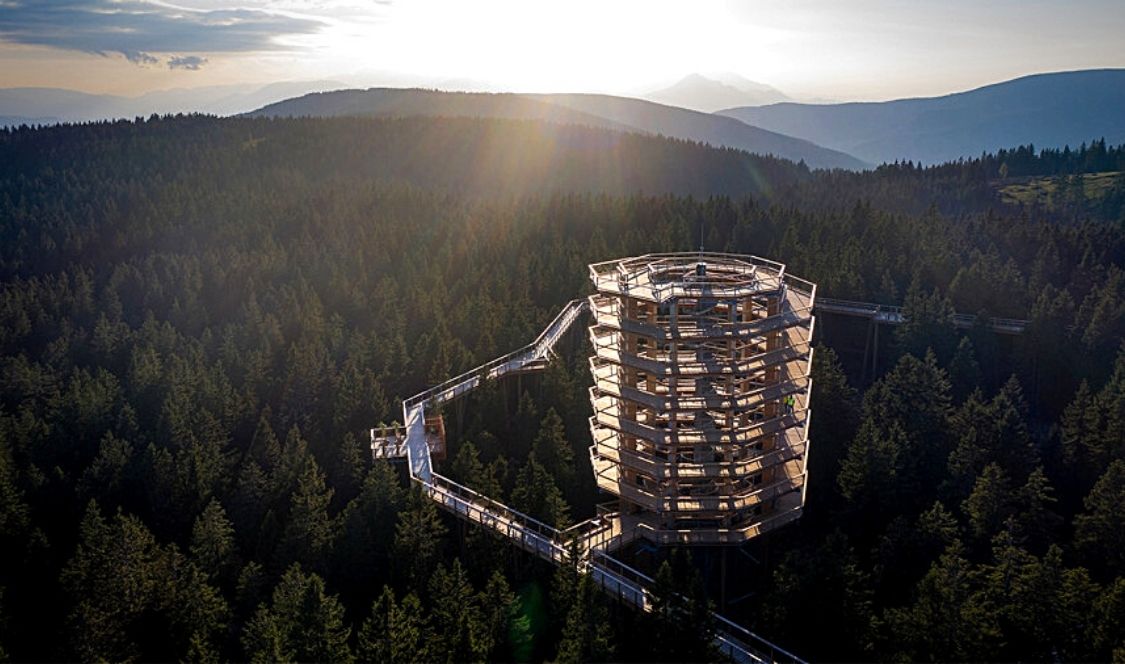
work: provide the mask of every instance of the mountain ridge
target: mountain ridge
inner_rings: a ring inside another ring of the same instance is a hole
[[[343,86],[341,82],[326,80],[284,81],[257,86],[235,85],[219,85],[194,88],[176,88],[155,90],[134,96],[90,93],[62,88],[40,87],[0,88],[0,127],[22,124],[52,124],[62,122],[80,122],[127,118],[157,114],[198,112],[219,115],[230,115],[254,109],[277,100],[322,89]]]
[[[909,98],[880,102],[852,102],[829,104],[804,104],[788,102],[763,106],[725,109],[715,113],[846,152],[873,163],[909,160],[931,165],[1015,145],[1034,144],[1039,147],[1073,146],[1101,137],[1112,143],[1125,142],[1125,70],[1108,68],[1034,74],[942,96]]]
[[[708,76],[700,73],[692,73],[670,86],[640,96],[644,99],[655,102],[708,113],[736,106],[755,106],[786,101],[790,98],[774,87],[733,75]]]
[[[824,148],[809,141],[758,128],[735,119],[632,98],[590,94],[539,94],[454,92],[401,88],[370,88],[314,93],[271,104],[244,115],[251,116],[339,116],[354,115],[494,117],[541,120],[660,135],[797,161],[803,161],[811,168],[840,168],[855,170],[866,168],[867,164],[843,152]]]

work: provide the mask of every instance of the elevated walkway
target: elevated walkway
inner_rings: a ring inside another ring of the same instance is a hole
[[[561,530],[511,508],[435,472],[432,466],[431,447],[426,435],[426,411],[472,391],[483,383],[510,374],[541,369],[551,360],[555,345],[589,306],[586,298],[569,302],[531,344],[435,386],[403,402],[405,440],[377,440],[372,429],[372,453],[379,458],[406,458],[411,479],[421,484],[422,492],[448,511],[499,534],[521,548],[555,564],[571,561],[571,551],[577,552],[579,569],[590,576],[605,592],[643,611],[651,611],[653,606],[652,579],[612,558],[611,553],[635,540],[646,526],[634,517],[613,513],[598,516]],[[802,661],[794,655],[715,613],[717,628],[714,645],[735,662],[759,663]]]
[[[740,532],[764,532],[793,521],[800,514],[797,508],[780,510],[747,524],[735,526],[704,541],[693,531],[659,530],[636,515],[602,514],[563,531],[515,510],[435,472],[432,465],[432,445],[426,430],[426,411],[472,391],[484,383],[510,374],[542,370],[551,359],[555,345],[580,316],[594,308],[595,320],[603,330],[612,329],[611,303],[589,297],[569,302],[532,343],[411,397],[403,403],[403,425],[401,435],[378,438],[372,429],[372,448],[375,458],[405,458],[412,479],[418,482],[427,496],[452,513],[499,534],[521,548],[557,565],[569,562],[572,550],[579,554],[579,570],[590,575],[604,591],[640,610],[651,611],[653,579],[611,557],[613,552],[640,537],[663,544],[719,544],[727,541],[721,534],[729,531],[729,541],[741,541]],[[802,661],[797,657],[717,614],[716,647],[736,662]],[[809,314],[802,312],[745,323],[679,331],[679,338],[747,338],[805,322]],[[899,325],[905,321],[901,307],[823,298],[816,299],[815,312],[866,318],[880,324]],[[748,438],[784,431],[800,422],[806,407],[801,399],[794,414],[751,424],[729,441],[704,431],[680,431],[678,436],[724,447]],[[610,426],[620,426],[660,447],[667,444],[668,430],[618,420],[614,411],[597,409],[593,419]],[[670,372],[665,357],[601,357],[633,364],[655,373]],[[728,462],[700,463],[697,471],[704,476],[730,474],[732,465],[762,463],[761,457]],[[989,327],[1000,334],[1021,334],[1028,324],[1027,320],[992,318]],[[683,374],[722,373],[737,368],[700,360],[684,364]],[[788,351],[770,352],[749,357],[745,362],[786,365],[795,358]],[[671,499],[698,501],[700,509],[712,509],[708,497],[671,497],[648,493],[644,497],[655,503]],[[595,363],[595,375],[607,393],[620,390],[639,400],[645,398],[599,374]],[[749,492],[741,499],[754,500],[763,491],[785,491],[793,478],[786,477],[769,486]],[[805,446],[802,437],[766,454],[788,457]],[[741,397],[763,402],[785,396],[771,387]],[[647,282],[628,289],[658,299],[667,295]],[[973,327],[977,317],[958,313],[952,320],[958,328]],[[753,288],[776,289],[781,285],[756,280],[752,267],[746,275]],[[663,337],[657,327],[638,325],[637,332]],[[676,397],[664,394],[653,406],[668,407]],[[592,332],[597,357],[608,351],[597,342],[601,332]],[[706,402],[717,407],[725,404],[725,398],[707,395]],[[809,344],[812,334],[811,328],[806,335],[796,343]],[[645,464],[644,456],[629,459],[636,464]],[[600,452],[595,440],[595,457]]]
[[[872,303],[826,298],[817,298],[814,308],[817,313],[826,313],[865,318],[879,324],[900,325],[906,321],[902,307]],[[989,327],[998,334],[1018,335],[1024,332],[1030,321],[1022,319],[990,318]],[[959,329],[970,329],[977,323],[977,316],[967,314],[954,314],[952,318],[955,327]]]

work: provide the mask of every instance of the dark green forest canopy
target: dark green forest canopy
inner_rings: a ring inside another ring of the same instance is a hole
[[[674,611],[639,618],[602,598],[570,571],[541,567],[488,536],[459,526],[412,493],[394,467],[370,464],[364,430],[398,416],[397,398],[528,342],[563,302],[587,292],[588,262],[653,251],[705,248],[766,255],[819,284],[819,295],[904,304],[912,323],[896,330],[874,378],[843,371],[855,338],[817,350],[809,507],[804,520],[771,536],[771,552],[735,617],[800,654],[824,659],[1107,659],[1125,655],[1125,591],[1121,505],[1125,503],[1125,225],[1107,206],[1011,207],[995,195],[996,156],[926,170],[900,164],[861,174],[810,172],[800,165],[677,141],[523,122],[446,119],[249,120],[187,117],[0,132],[0,652],[14,659],[237,659],[282,660],[651,659],[673,655],[644,634],[689,634]],[[585,351],[580,348],[513,396],[511,386],[492,386],[450,413],[450,473],[463,482],[556,519],[588,515],[595,499],[587,456]],[[983,328],[957,332],[951,311],[1031,319],[1025,335],[1002,341]],[[699,597],[690,567],[679,559],[662,571],[663,588]],[[1020,175],[1079,174],[1054,156],[1036,173],[1020,152]],[[691,642],[677,659],[711,656],[704,643]]]

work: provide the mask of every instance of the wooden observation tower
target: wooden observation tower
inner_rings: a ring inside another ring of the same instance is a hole
[[[596,293],[590,297],[593,387],[589,390],[594,413],[590,421],[593,444],[590,450],[598,487],[618,497],[620,517],[643,537],[662,544],[737,544],[797,518],[803,505],[808,445],[809,401],[815,285],[787,274],[783,265],[754,257],[722,254],[689,253],[649,255],[594,264],[589,268]]]

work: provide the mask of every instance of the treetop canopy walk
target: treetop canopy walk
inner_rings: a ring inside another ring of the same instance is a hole
[[[372,450],[375,458],[405,458],[411,477],[427,496],[452,513],[496,532],[521,548],[555,564],[577,564],[579,570],[590,576],[604,591],[642,611],[651,611],[654,605],[652,578],[612,557],[610,553],[634,540],[645,527],[634,517],[615,513],[601,514],[563,530],[535,519],[438,473],[433,470],[431,452],[437,441],[426,430],[426,411],[471,391],[487,380],[494,380],[509,374],[541,370],[551,358],[555,345],[581,315],[589,311],[588,299],[577,299],[568,303],[531,344],[437,385],[403,402],[404,426],[393,432],[385,428],[372,429]],[[716,647],[737,662],[802,661],[793,654],[716,614]]]
[[[875,303],[861,302],[838,299],[819,298],[815,307],[818,313],[826,313],[844,315],[869,319],[876,323],[895,325],[903,324],[906,320],[902,307]],[[1029,324],[1029,320],[992,317],[988,322],[990,329],[999,334],[1019,335],[1023,333]],[[968,314],[953,314],[952,321],[957,329],[971,329],[977,322],[977,316]]]
[[[403,426],[371,429],[373,457],[406,460],[410,476],[427,496],[452,513],[498,533],[525,550],[555,564],[574,564],[608,593],[644,612],[653,610],[653,579],[612,557],[613,552],[641,537],[662,544],[735,544],[799,518],[804,502],[814,310],[895,325],[905,321],[901,307],[816,298],[814,285],[786,274],[784,265],[755,257],[695,253],[650,255],[591,265],[596,294],[568,302],[532,343],[425,390],[403,402]],[[599,488],[618,495],[620,506],[562,530],[440,475],[433,467],[434,456],[445,458],[444,426],[439,415],[426,414],[494,379],[543,369],[553,357],[555,346],[582,314],[591,313],[593,403],[591,459]],[[739,662],[801,661],[796,656],[716,614],[716,647]],[[992,318],[991,327],[999,333],[1020,334],[1028,321]],[[960,328],[972,327],[976,317],[957,315],[953,322]]]

